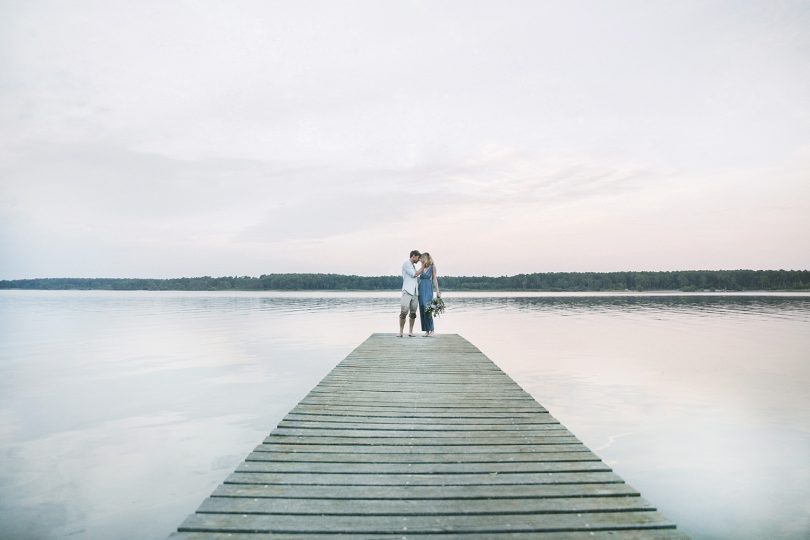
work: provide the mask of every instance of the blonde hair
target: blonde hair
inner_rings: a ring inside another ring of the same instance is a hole
[[[423,263],[425,268],[432,266],[433,266],[434,263],[432,258],[429,253],[425,252],[422,255]]]

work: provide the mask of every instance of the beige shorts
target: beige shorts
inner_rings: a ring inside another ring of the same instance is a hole
[[[410,318],[415,319],[418,308],[418,296],[409,294],[405,291],[402,291],[401,296],[401,306],[400,319],[404,320],[407,316],[410,310]]]

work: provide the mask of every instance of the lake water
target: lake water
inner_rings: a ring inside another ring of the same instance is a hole
[[[0,530],[3,538],[164,539],[247,455],[277,423],[336,363],[373,332],[395,332],[399,307],[397,293],[223,293],[64,291],[0,291]],[[459,333],[477,346],[684,531],[696,539],[808,538],[810,524],[810,295],[444,294],[449,309],[437,322],[437,333]]]

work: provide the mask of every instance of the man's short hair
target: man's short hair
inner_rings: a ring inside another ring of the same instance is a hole
[[[417,250],[412,250],[410,253],[410,257],[417,256],[421,256],[421,253]]]

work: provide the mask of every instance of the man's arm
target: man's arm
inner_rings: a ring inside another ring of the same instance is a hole
[[[411,277],[416,277],[417,274],[413,265],[413,264],[408,261],[407,261],[403,263],[402,268],[403,273],[406,274]]]

